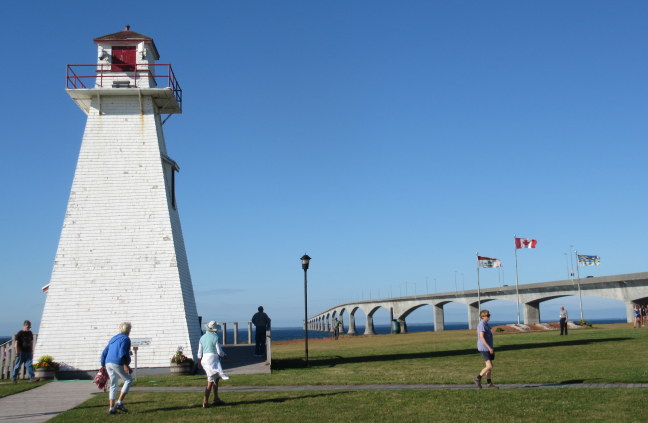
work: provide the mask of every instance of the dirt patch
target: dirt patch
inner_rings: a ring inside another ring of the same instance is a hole
[[[559,330],[560,327],[558,322],[550,322],[546,323],[543,323],[539,325],[503,325],[492,328],[493,331],[501,333],[520,333],[536,331]],[[585,326],[576,325],[570,322],[570,328],[576,329],[585,328]]]
[[[497,333],[517,333],[521,332],[514,328],[507,325],[500,325],[502,326],[497,326],[492,328],[492,332],[493,331]]]

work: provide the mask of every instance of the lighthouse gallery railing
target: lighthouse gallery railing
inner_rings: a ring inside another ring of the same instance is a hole
[[[101,88],[111,88],[109,87],[104,87],[104,77],[112,84],[112,78],[106,78],[117,73],[124,74],[135,81],[133,88],[138,88],[138,81],[147,78],[155,80],[157,85],[158,80],[167,82],[166,88],[171,88],[180,108],[182,107],[182,90],[170,64],[141,64],[133,65],[135,69],[128,71],[115,71],[111,69],[111,65],[83,64],[68,64],[66,75],[66,88],[70,89]]]

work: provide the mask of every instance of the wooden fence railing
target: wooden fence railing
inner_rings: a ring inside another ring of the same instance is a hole
[[[11,340],[6,342],[0,345],[0,379],[11,379],[15,362],[16,357],[15,350],[13,344],[13,336]],[[24,379],[28,378],[28,372],[27,374],[24,364],[19,371],[18,378],[20,379]],[[34,345],[35,345],[38,335],[34,333]]]

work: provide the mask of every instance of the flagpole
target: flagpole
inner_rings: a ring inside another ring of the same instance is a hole
[[[583,313],[582,297],[581,292],[580,278],[579,265],[578,255],[577,251],[575,251],[576,257],[576,267],[577,273],[579,301],[580,307],[580,321],[584,320]]]
[[[479,254],[477,251],[477,283],[478,287],[477,291],[478,295],[478,309],[479,313],[481,313],[481,309],[480,292],[480,267],[479,258]]]
[[[517,307],[517,323],[519,326],[520,322],[520,309],[519,288],[518,264],[517,251],[517,245],[515,245],[515,254],[516,276],[516,285]],[[517,237],[516,234],[514,234],[514,244]]]
[[[572,257],[573,249],[573,245],[570,245],[570,251],[569,258],[571,267],[570,270],[570,279],[573,285],[574,278],[574,276],[573,255]]]

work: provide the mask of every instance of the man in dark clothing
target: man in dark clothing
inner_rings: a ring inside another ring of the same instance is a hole
[[[256,343],[255,350],[255,356],[260,357],[265,356],[266,350],[265,346],[266,342],[266,331],[270,330],[270,326],[271,320],[267,314],[264,311],[263,307],[259,305],[258,310],[251,319],[256,328],[255,339]]]
[[[14,350],[16,355],[16,359],[12,376],[13,383],[17,383],[17,377],[21,366],[25,366],[29,376],[30,381],[34,380],[34,372],[32,363],[33,359],[33,334],[31,331],[31,323],[29,320],[25,320],[23,329],[14,336]]]

